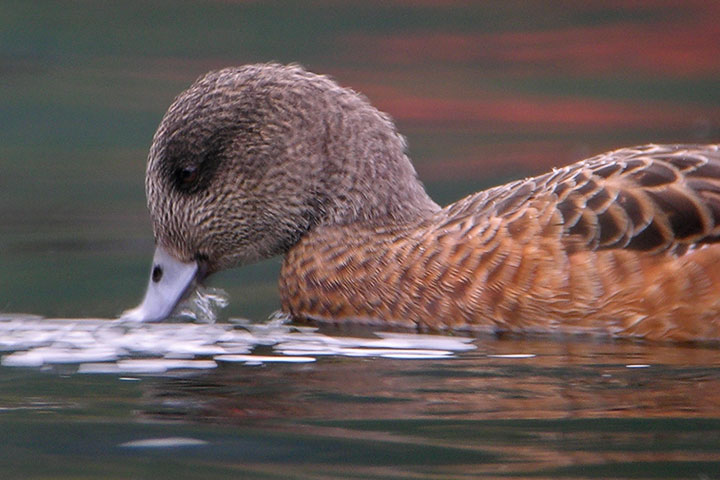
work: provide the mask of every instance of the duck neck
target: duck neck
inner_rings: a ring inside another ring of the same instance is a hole
[[[320,185],[316,185],[325,205],[325,223],[342,225],[358,222],[374,224],[405,223],[429,216],[441,208],[427,195],[407,154],[405,139],[397,133],[391,121],[373,108],[368,112],[352,112],[361,119],[349,118],[341,134],[332,138],[327,132],[322,173],[318,176]],[[372,115],[377,121],[363,123],[361,114]]]
[[[403,156],[404,164],[383,165],[379,166],[373,162],[366,163],[359,171],[356,167],[354,178],[344,175],[330,176],[326,185],[326,197],[330,203],[325,223],[340,225],[356,223],[379,224],[394,224],[405,223],[424,218],[439,210],[439,206],[428,196],[408,159]]]

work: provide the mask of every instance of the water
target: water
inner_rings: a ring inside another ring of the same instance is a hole
[[[376,478],[720,478],[720,349],[712,345],[663,345],[578,337],[476,338],[419,335],[361,328],[319,329],[266,318],[279,307],[276,285],[279,258],[214,277],[209,287],[227,290],[230,304],[210,323],[219,310],[190,308],[181,321],[129,326],[113,319],[142,298],[153,248],[143,191],[144,162],[154,129],[175,95],[208,69],[257,61],[297,61],[360,91],[395,118],[430,194],[442,205],[496,183],[537,173],[615,147],[652,142],[720,142],[720,12],[715,2],[453,2],[361,2],[296,4],[268,2],[28,2],[10,0],[0,3],[0,319],[0,479],[138,478]]]
[[[427,350],[434,338],[401,334],[359,337],[274,327],[243,330],[256,346],[238,362],[203,360],[213,366],[164,369],[147,358],[135,360],[138,368],[96,369],[97,365],[122,365],[122,361],[75,365],[55,364],[44,369],[0,368],[0,412],[4,439],[0,462],[9,472],[24,472],[11,478],[76,478],[81,474],[106,478],[433,478],[486,476],[492,478],[717,478],[720,450],[720,420],[716,393],[720,387],[720,350],[707,348],[574,340],[561,342],[536,339],[498,341],[437,338],[439,349],[460,348],[449,354],[398,360],[385,354],[420,343]],[[205,352],[194,357],[210,358],[217,353]],[[265,362],[283,358],[302,362]]]

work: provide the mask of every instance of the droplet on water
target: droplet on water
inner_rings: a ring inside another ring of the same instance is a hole
[[[213,323],[217,320],[219,311],[228,306],[229,302],[229,295],[223,290],[219,288],[207,287],[198,286],[188,299],[183,302],[178,310],[177,316],[189,318],[198,323]]]

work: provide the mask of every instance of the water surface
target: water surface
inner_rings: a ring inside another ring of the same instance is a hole
[[[249,355],[229,355],[196,348],[194,353],[167,359],[146,353],[134,360],[85,359],[91,363],[53,363],[37,370],[8,365],[0,370],[0,412],[3,440],[0,462],[9,472],[24,472],[8,478],[77,478],[78,474],[111,478],[328,478],[527,478],[713,478],[720,467],[720,415],[716,394],[720,386],[720,351],[715,348],[652,345],[594,340],[511,339],[507,340],[437,338],[394,333],[348,337],[347,333],[276,327],[245,330]],[[175,367],[156,370],[152,359]],[[99,369],[98,365],[120,365],[121,370]],[[182,366],[182,362],[205,362],[204,366]],[[172,338],[176,350],[182,350],[177,338]]]

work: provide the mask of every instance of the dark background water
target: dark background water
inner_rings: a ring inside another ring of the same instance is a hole
[[[444,204],[491,185],[537,173],[616,147],[653,142],[719,142],[720,134],[720,3],[705,1],[401,1],[313,2],[153,1],[1,1],[0,12],[0,312],[22,312],[54,317],[111,317],[137,302],[142,295],[153,247],[143,190],[144,163],[154,130],[174,96],[207,70],[252,62],[297,62],[366,94],[376,106],[392,115],[409,141],[410,154],[432,197]],[[325,359],[309,366],[226,367],[208,374],[123,381],[113,376],[83,376],[24,369],[0,368],[0,463],[9,478],[290,478],[442,478],[481,475],[547,478],[720,478],[719,359],[715,348],[556,340],[505,341],[478,339],[478,350],[448,360]],[[275,279],[281,260],[274,260],[217,276],[212,282],[231,293],[230,315],[261,320],[278,307]],[[207,447],[152,451],[119,448],[120,444],[144,436],[193,436],[210,442]],[[488,353],[537,353],[533,359],[496,359]]]

